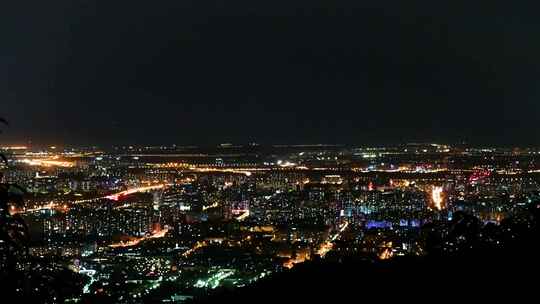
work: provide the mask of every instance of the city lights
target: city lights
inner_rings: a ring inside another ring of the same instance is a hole
[[[135,304],[348,303],[457,302],[491,302],[491,297],[511,303],[534,302],[539,271],[540,183],[540,1],[525,1],[205,1],[51,1],[2,1],[0,69],[0,303]]]
[[[335,152],[320,146],[319,152],[290,150],[286,146],[280,155],[269,154],[255,161],[240,153],[234,158],[209,156],[203,148],[195,159],[174,158],[170,151],[161,155],[153,150],[148,158],[135,146],[128,148],[138,152],[136,156],[116,151],[100,152],[70,150],[72,161],[60,147],[53,152],[25,152],[5,176],[7,181],[23,185],[29,192],[25,204],[9,204],[9,215],[22,217],[29,222],[40,240],[28,249],[32,258],[57,260],[73,272],[85,280],[78,291],[81,295],[114,294],[138,301],[159,293],[164,282],[172,283],[174,293],[161,296],[168,299],[184,293],[185,300],[211,294],[215,289],[244,287],[279,272],[296,271],[301,264],[338,262],[350,258],[366,259],[378,263],[405,256],[423,257],[427,251],[422,229],[428,223],[446,224],[466,212],[478,218],[480,225],[493,224],[499,226],[512,214],[519,214],[540,198],[535,190],[540,188],[536,175],[540,170],[531,165],[517,173],[516,161],[502,162],[483,170],[471,161],[471,165],[450,166],[449,158],[463,159],[463,154],[447,147],[429,145],[415,149],[399,147],[342,150]],[[440,246],[444,254],[458,251],[464,236],[460,235]],[[128,293],[123,284],[136,285],[137,293]],[[514,157],[521,159],[540,155],[527,152]],[[421,162],[418,157],[430,152],[436,155]],[[503,240],[488,240],[498,246]],[[337,165],[336,160],[344,161],[345,165]],[[509,157],[503,150],[500,157]]]
[[[432,190],[432,200],[435,208],[439,210],[442,210],[444,206],[443,205],[443,198],[444,200],[443,193],[443,188],[438,186],[434,186]]]

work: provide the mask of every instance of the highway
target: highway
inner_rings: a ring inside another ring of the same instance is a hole
[[[327,253],[332,250],[334,245],[333,242],[339,238],[342,233],[346,230],[349,224],[348,222],[344,222],[339,229],[335,234],[331,236],[327,242],[323,243],[317,252],[323,259]]]
[[[153,190],[164,189],[167,185],[165,184],[160,184],[156,185],[138,187],[122,191],[112,194],[106,196],[93,198],[89,199],[77,200],[70,203],[74,204],[78,204],[94,202],[104,199],[110,199],[108,200],[118,201],[125,196],[136,193],[145,192]],[[51,201],[43,205],[28,209],[19,210],[15,210],[11,213],[17,214],[21,214],[43,210],[63,208],[65,210],[69,209],[67,203],[55,203]]]
[[[130,247],[138,245],[140,243],[145,240],[152,239],[160,238],[164,237],[167,233],[169,229],[165,228],[155,232],[151,235],[149,236],[141,237],[125,242],[120,242],[109,245],[109,247],[114,248],[119,248]]]

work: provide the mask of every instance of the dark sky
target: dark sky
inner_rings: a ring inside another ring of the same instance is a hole
[[[387,143],[409,141],[463,141],[480,143],[540,145],[540,39],[539,4],[535,1],[415,1],[319,1],[315,0],[259,1],[210,0],[140,1],[21,0],[2,3],[0,9],[0,114],[13,122],[0,141],[69,144],[151,143],[199,144],[256,141],[264,143]]]

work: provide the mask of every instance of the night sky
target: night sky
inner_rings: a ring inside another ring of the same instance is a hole
[[[2,3],[0,10],[0,115],[13,122],[0,138],[0,142],[19,143],[93,144],[136,143],[217,144],[222,142],[385,144],[409,141],[469,142],[483,144],[540,145],[540,26],[538,1],[447,1],[361,1],[252,1],[216,1],[186,0],[164,1],[130,1],[22,0]]]

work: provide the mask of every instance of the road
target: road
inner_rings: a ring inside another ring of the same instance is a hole
[[[150,191],[153,190],[164,189],[167,185],[165,184],[160,184],[148,186],[138,187],[122,191],[112,194],[106,196],[89,199],[77,200],[72,202],[72,204],[78,204],[94,202],[104,199],[109,199],[115,201],[119,201],[123,197],[131,194]],[[29,212],[52,209],[62,208],[66,210],[68,209],[68,205],[65,203],[55,203],[51,201],[43,205],[28,209],[20,210],[13,210],[12,214],[23,214]]]

